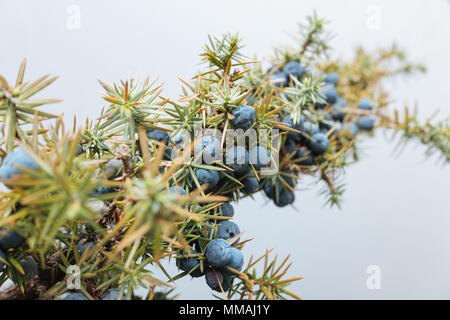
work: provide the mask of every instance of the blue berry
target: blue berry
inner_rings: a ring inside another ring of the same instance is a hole
[[[221,292],[221,286],[223,290],[224,291],[228,291],[230,287],[230,285],[232,281],[232,277],[227,277],[227,275],[222,272],[218,270],[208,270],[205,275],[205,279],[208,286],[213,290],[219,292]]]
[[[30,256],[27,256],[19,261],[19,263],[22,268],[25,274],[21,275],[23,280],[27,281],[32,279],[37,273],[38,275],[38,265],[34,258]],[[18,281],[17,277],[13,275],[13,276],[12,280],[15,282],[19,282]]]
[[[338,97],[337,91],[335,87],[327,87],[325,88],[324,89],[323,94],[325,97],[325,101],[329,104],[333,104],[337,101]]]
[[[97,186],[92,193],[92,196],[98,196],[109,193],[114,192],[114,188],[110,187],[102,186]]]
[[[242,253],[239,249],[233,247],[232,249],[231,247],[231,256],[230,261],[228,264],[230,267],[238,271],[241,271],[244,263],[244,257]]]
[[[6,257],[3,251],[1,249],[0,251],[0,258],[6,261]],[[5,265],[5,263],[4,262],[0,260],[0,271],[2,271]]]
[[[313,135],[311,140],[309,144],[309,148],[313,153],[317,155],[319,154],[323,154],[326,150],[329,144],[329,140],[327,136],[325,134],[321,133],[317,133]]]
[[[149,130],[147,133],[148,138],[152,140],[157,140],[155,141],[163,142],[167,145],[169,142],[169,137],[167,132],[162,130],[156,129],[152,130]]]
[[[264,186],[263,191],[264,189],[264,193],[269,199],[273,199],[277,195],[277,191],[278,193],[284,188],[279,180],[276,180],[275,185],[272,179],[268,179]]]
[[[266,167],[268,166],[271,160],[271,155],[269,151],[265,147],[261,146],[255,146],[250,150],[249,155],[249,160],[256,170],[260,170],[261,168]]]
[[[285,72],[277,72],[273,74],[271,74],[269,79],[271,83],[277,87],[287,87],[288,85],[288,78]]]
[[[19,246],[22,242],[24,239],[21,235],[16,232],[16,231],[12,230],[5,234],[6,228],[2,228],[0,232],[0,248],[1,250],[6,251],[9,249],[15,248]]]
[[[173,134],[171,138],[175,146],[176,145],[178,147],[184,142],[185,136],[180,132],[176,132],[178,133]]]
[[[225,240],[221,238],[217,238],[210,241],[207,248],[206,253],[206,258],[209,264],[210,264],[214,267],[222,267],[228,264],[231,258],[231,245]]]
[[[255,111],[253,107],[248,105],[241,105],[237,107],[230,113],[235,117],[232,121],[234,128],[239,129],[248,130],[253,124],[256,120],[256,115]]]
[[[173,148],[169,146],[166,146],[165,149],[163,157],[164,160],[174,160],[172,159],[176,158],[176,156],[175,154],[173,158]]]
[[[180,270],[189,272],[190,271],[197,267],[198,268],[193,271],[189,273],[193,277],[199,277],[203,275],[203,274],[200,269],[199,264],[199,260],[193,257],[188,257],[186,258],[179,258],[177,259],[179,267]],[[192,250],[192,254],[197,254],[196,250]]]
[[[208,212],[208,214],[215,215],[220,215],[226,217],[233,217],[234,215],[234,209],[232,205],[228,202],[224,202],[218,207]]]
[[[282,171],[287,175],[283,175],[283,178],[288,185],[292,187],[295,187],[297,183],[297,179],[293,176],[298,176],[298,174],[296,171],[288,170],[284,170],[286,171]]]
[[[220,223],[217,228],[217,237],[223,239],[228,240],[226,239],[231,239],[240,234],[240,230],[236,223],[232,221],[227,220]],[[233,244],[237,243],[239,242],[239,238],[232,243]]]
[[[229,217],[233,217],[234,215],[234,209],[232,205],[228,202],[224,202],[220,207],[220,208],[222,212],[222,216]]]
[[[339,75],[336,73],[329,73],[328,75],[327,73],[324,79],[324,83],[329,84],[336,85],[339,80]]]
[[[120,289],[118,288],[110,288],[102,295],[100,299],[103,300],[111,301],[112,300],[117,300],[120,292]]]
[[[87,249],[89,250],[91,250],[95,247],[95,243],[92,241],[80,240],[77,245],[77,248],[81,256]]]
[[[105,175],[107,179],[114,179],[116,178],[122,174],[123,164],[122,160],[116,159],[112,159],[108,161],[105,166]]]
[[[22,175],[23,171],[17,167],[25,167],[36,170],[38,169],[38,165],[34,162],[24,150],[20,148],[16,148],[16,149],[9,153],[3,160],[2,164],[0,168],[0,179],[5,180],[9,180],[15,175]]]
[[[339,104],[334,104],[333,107],[331,116],[333,120],[341,122],[344,120],[345,116],[345,113],[341,110],[345,107],[343,105]]]
[[[286,75],[289,83],[291,76],[297,78],[295,79],[301,80],[302,77],[305,72],[304,68],[298,62],[294,61],[289,61],[291,62],[286,63],[283,69],[283,71]]]
[[[314,107],[316,110],[319,109],[324,109],[327,105],[327,103],[316,102],[314,106]]]
[[[172,186],[170,187],[169,188],[169,192],[173,194],[176,194],[181,196],[185,196],[186,192],[185,191],[182,187],[178,186]]]
[[[314,123],[307,121],[306,120],[303,124],[303,130],[302,130],[304,134],[309,135],[307,136],[312,137],[314,134],[319,133],[319,126]]]
[[[346,132],[350,133],[352,136],[356,136],[358,133],[358,128],[355,123],[348,123],[341,129],[345,132]]]
[[[251,194],[255,192],[259,189],[259,182],[257,178],[255,177],[247,177],[242,180],[244,187],[241,189],[244,194]]]
[[[211,160],[210,162],[221,159],[220,158],[221,153],[221,142],[214,136],[202,136],[201,139],[198,139],[195,144],[194,150],[195,154],[200,154],[201,151],[205,160]]]
[[[89,300],[83,293],[79,292],[70,292],[64,296],[63,299],[64,300]]]
[[[358,120],[358,128],[364,131],[372,131],[374,128],[375,119],[371,117],[360,117]]]
[[[76,156],[80,155],[80,154],[84,153],[84,150],[82,145],[81,144],[77,144]]]
[[[284,142],[284,147],[287,154],[291,154],[295,152],[297,147],[295,141],[291,139],[286,139],[285,144]]]
[[[292,191],[283,189],[279,194],[278,197],[274,198],[274,202],[276,206],[280,207],[284,207],[288,205],[293,203],[295,199],[295,196],[293,192]]]
[[[197,178],[201,185],[202,184],[208,184],[209,188],[212,188],[217,185],[217,184],[219,180],[219,176],[218,171],[214,170],[202,169],[197,169],[195,173]]]
[[[235,174],[239,176],[242,176],[246,174],[250,171],[249,160],[249,155],[247,151],[244,147],[240,146],[230,148],[225,155],[226,165],[234,170]]]
[[[373,109],[373,104],[371,100],[367,98],[364,98],[360,100],[358,104],[358,108],[369,111]]]
[[[296,153],[294,159],[303,159],[298,162],[299,165],[310,166],[315,164],[313,154],[307,149],[298,149]]]
[[[304,124],[305,121],[304,121],[303,117],[300,118],[300,122],[294,125],[293,119],[288,115],[289,116],[283,117],[285,118],[281,121],[288,127],[294,129],[298,131],[302,131]],[[301,133],[294,132],[290,131],[287,131],[287,137],[295,141],[299,141],[301,138]]]
[[[268,74],[271,73],[274,69],[275,71],[273,73],[281,72],[278,66],[271,66],[267,69],[266,73]]]

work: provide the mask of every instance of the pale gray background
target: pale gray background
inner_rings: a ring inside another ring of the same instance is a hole
[[[46,73],[59,74],[60,78],[44,95],[64,99],[63,103],[45,108],[53,112],[64,112],[69,121],[75,113],[80,120],[97,115],[102,105],[97,78],[114,81],[139,72],[143,75],[159,76],[166,83],[165,96],[178,97],[180,85],[175,76],[188,78],[198,71],[199,53],[208,33],[216,35],[229,31],[239,31],[247,43],[246,54],[263,59],[268,57],[275,45],[290,44],[290,35],[298,29],[296,23],[315,10],[333,23],[329,25],[337,36],[332,42],[335,56],[348,58],[359,43],[370,49],[398,42],[414,60],[426,64],[429,69],[428,74],[405,79],[399,78],[386,84],[395,100],[394,107],[417,102],[423,119],[439,108],[439,117],[450,115],[449,73],[450,69],[450,3],[444,0],[428,1],[234,1],[14,1],[0,0],[0,73],[14,80],[18,66],[24,55],[29,59],[28,80]],[[438,165],[434,159],[424,160],[424,148],[413,143],[398,157],[393,157],[394,146],[380,132],[375,139],[365,139],[365,159],[348,169],[346,177],[347,188],[343,210],[323,208],[323,199],[317,195],[317,188],[297,191],[295,208],[278,209],[258,195],[255,201],[248,199],[236,206],[236,221],[248,237],[256,238],[243,250],[247,258],[253,253],[260,254],[267,248],[274,248],[282,256],[292,253],[293,265],[290,274],[306,278],[290,288],[306,299],[450,299],[450,211],[449,206],[450,168]],[[212,297],[203,279],[187,279],[178,282],[179,297],[198,299]],[[366,286],[366,267],[373,264],[381,267],[381,290],[368,290]],[[67,7],[77,4],[81,10],[81,30],[67,29]],[[373,4],[381,8],[381,30],[367,29],[367,8]],[[300,188],[306,188],[306,183],[300,183]],[[168,267],[174,274],[176,268]]]

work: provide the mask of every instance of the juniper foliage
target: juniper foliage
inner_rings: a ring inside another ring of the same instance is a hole
[[[297,48],[278,48],[274,54],[271,71],[264,72],[261,63],[249,60],[242,52],[242,40],[239,35],[226,34],[221,37],[210,37],[201,54],[205,69],[190,80],[179,79],[183,84],[181,98],[175,100],[161,96],[162,85],[148,78],[141,82],[134,78],[111,84],[100,81],[108,106],[99,112],[99,117],[78,127],[75,120],[71,128],[67,128],[62,117],[42,111],[41,107],[59,100],[32,98],[56,79],[45,76],[33,82],[24,81],[26,60],[21,66],[14,86],[0,75],[0,114],[3,135],[0,144],[2,166],[6,165],[8,155],[18,147],[38,166],[37,170],[18,166],[22,173],[2,181],[8,189],[0,193],[0,237],[17,233],[21,238],[19,246],[2,248],[4,268],[0,276],[0,285],[11,279],[13,284],[0,293],[2,299],[58,299],[68,292],[66,273],[72,265],[80,266],[81,275],[80,292],[90,299],[100,299],[114,290],[116,299],[171,299],[178,279],[188,276],[201,277],[208,271],[222,277],[216,297],[220,299],[300,299],[298,295],[288,290],[288,285],[302,278],[288,276],[289,256],[277,264],[277,257],[270,259],[271,249],[257,259],[250,258],[242,270],[212,267],[206,256],[208,243],[215,238],[219,222],[233,218],[232,214],[222,215],[222,204],[253,195],[243,191],[245,178],[256,177],[259,183],[256,193],[261,190],[279,206],[292,202],[297,181],[309,176],[324,187],[321,191],[326,204],[340,206],[345,187],[342,175],[348,166],[359,159],[358,137],[348,129],[363,115],[376,119],[375,131],[383,127],[400,137],[401,142],[417,140],[428,146],[428,154],[437,152],[447,164],[450,157],[448,121],[420,123],[406,107],[403,116],[389,110],[388,95],[381,83],[385,77],[425,70],[423,66],[410,63],[396,46],[371,53],[358,49],[352,61],[334,61],[329,58],[329,35],[325,22],[314,14],[302,25]],[[195,125],[200,121],[202,128],[226,130],[233,127],[233,110],[243,105],[251,105],[255,112],[254,129],[280,129],[281,146],[274,151],[280,155],[278,172],[264,177],[252,164],[248,173],[240,176],[220,160],[210,164],[200,163],[193,152],[176,152],[175,157],[167,157],[167,146],[176,151],[177,133],[186,130],[195,143]],[[305,71],[301,78],[289,77],[287,87],[275,85],[270,77],[291,62],[299,63]],[[335,89],[342,100],[338,103],[326,103],[324,77],[321,73],[335,73],[340,77]],[[308,154],[313,128],[322,130],[329,142],[323,154]],[[217,171],[221,180],[213,189],[200,182],[195,174],[198,169]],[[162,260],[185,262],[179,274],[170,274],[162,265]],[[251,239],[242,233],[227,242],[241,250]],[[356,106],[361,98],[370,98],[375,110],[362,110]],[[150,139],[152,130],[168,134],[168,146],[165,139]],[[293,153],[285,151],[289,137],[296,137]],[[138,298],[135,291],[144,287],[148,293]],[[157,268],[165,274],[164,279],[154,276]],[[334,112],[340,112],[340,121],[333,121]],[[363,136],[370,137],[374,132],[366,132]]]

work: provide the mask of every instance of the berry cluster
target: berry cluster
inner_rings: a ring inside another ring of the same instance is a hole
[[[0,179],[11,190],[1,194],[0,269],[22,289],[23,284],[46,286],[47,291],[62,299],[134,299],[133,291],[144,284],[149,290],[148,298],[166,298],[167,293],[155,292],[155,283],[162,284],[164,280],[154,279],[153,269],[161,266],[159,260],[174,256],[181,274],[168,278],[175,280],[185,276],[204,277],[209,288],[230,297],[269,298],[298,297],[284,286],[301,278],[281,279],[288,269],[267,260],[268,253],[244,267],[242,232],[234,221],[233,202],[261,191],[279,208],[294,204],[297,183],[308,175],[324,183],[327,202],[338,205],[343,189],[336,183],[343,169],[356,158],[356,137],[361,132],[370,133],[377,125],[398,124],[398,119],[386,121],[378,110],[386,105],[385,93],[378,89],[382,75],[390,71],[376,72],[366,66],[374,64],[369,55],[359,54],[353,63],[322,62],[317,59],[329,47],[322,41],[323,22],[313,16],[299,51],[281,51],[276,53],[269,70],[265,73],[259,63],[254,65],[240,52],[241,46],[238,35],[225,34],[222,39],[210,37],[201,56],[209,68],[189,81],[183,80],[183,96],[175,101],[161,95],[161,88],[147,78],[141,82],[131,79],[114,84],[99,81],[105,92],[104,99],[109,102],[96,122],[88,122],[76,133],[66,133],[62,118],[33,109],[52,100],[28,99],[53,81],[44,77],[32,83],[23,82],[25,63],[21,66],[15,87],[11,87],[0,77],[0,107],[7,111],[0,114],[5,123]],[[83,278],[81,292],[68,292],[64,284],[66,267],[77,264],[91,277]],[[435,144],[437,149],[446,151],[446,131],[415,126],[415,130]],[[261,277],[253,266],[260,260],[266,264]],[[41,122],[56,117],[56,124],[47,129]],[[44,276],[45,282],[27,281],[36,275]],[[227,136],[229,129],[235,130],[230,142]],[[26,132],[27,125],[33,125],[33,130]]]

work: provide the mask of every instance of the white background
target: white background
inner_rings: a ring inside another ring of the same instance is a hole
[[[178,97],[180,85],[175,76],[189,78],[200,69],[198,55],[208,33],[216,35],[226,32],[238,32],[245,38],[246,54],[266,60],[276,45],[293,44],[289,35],[297,31],[297,22],[314,11],[332,22],[329,26],[336,35],[332,43],[334,56],[349,59],[358,44],[371,49],[396,42],[405,49],[412,60],[423,63],[428,67],[428,74],[398,79],[386,83],[394,100],[393,108],[401,107],[404,103],[419,104],[422,119],[439,109],[438,119],[450,115],[449,75],[450,71],[450,3],[444,0],[426,1],[234,1],[64,1],[0,1],[0,73],[13,81],[22,58],[27,55],[29,66],[26,79],[34,79],[46,73],[62,75],[60,79],[45,92],[45,96],[64,99],[63,103],[46,107],[48,111],[65,114],[67,121],[76,114],[79,120],[97,115],[104,104],[100,97],[101,89],[96,80],[117,81],[130,75],[159,76],[165,83],[165,96]],[[396,146],[379,131],[376,138],[360,141],[365,148],[363,160],[349,168],[345,178],[347,186],[342,210],[323,207],[323,198],[317,195],[318,188],[300,182],[295,207],[279,209],[259,195],[235,206],[235,220],[248,238],[256,238],[243,250],[247,259],[253,253],[262,254],[266,248],[273,248],[283,257],[290,253],[294,262],[289,275],[305,277],[290,289],[306,299],[450,299],[450,168],[437,163],[435,158],[425,160],[423,147],[413,143],[397,157],[392,156]],[[186,279],[178,282],[177,292],[181,298],[204,299],[212,296],[203,279]],[[381,269],[381,290],[368,290],[366,286],[368,265],[378,265]],[[67,27],[68,9],[73,4],[81,9],[81,29],[71,30]],[[380,30],[367,29],[369,6],[378,6],[381,11]],[[177,269],[173,265],[169,269],[174,275]]]

